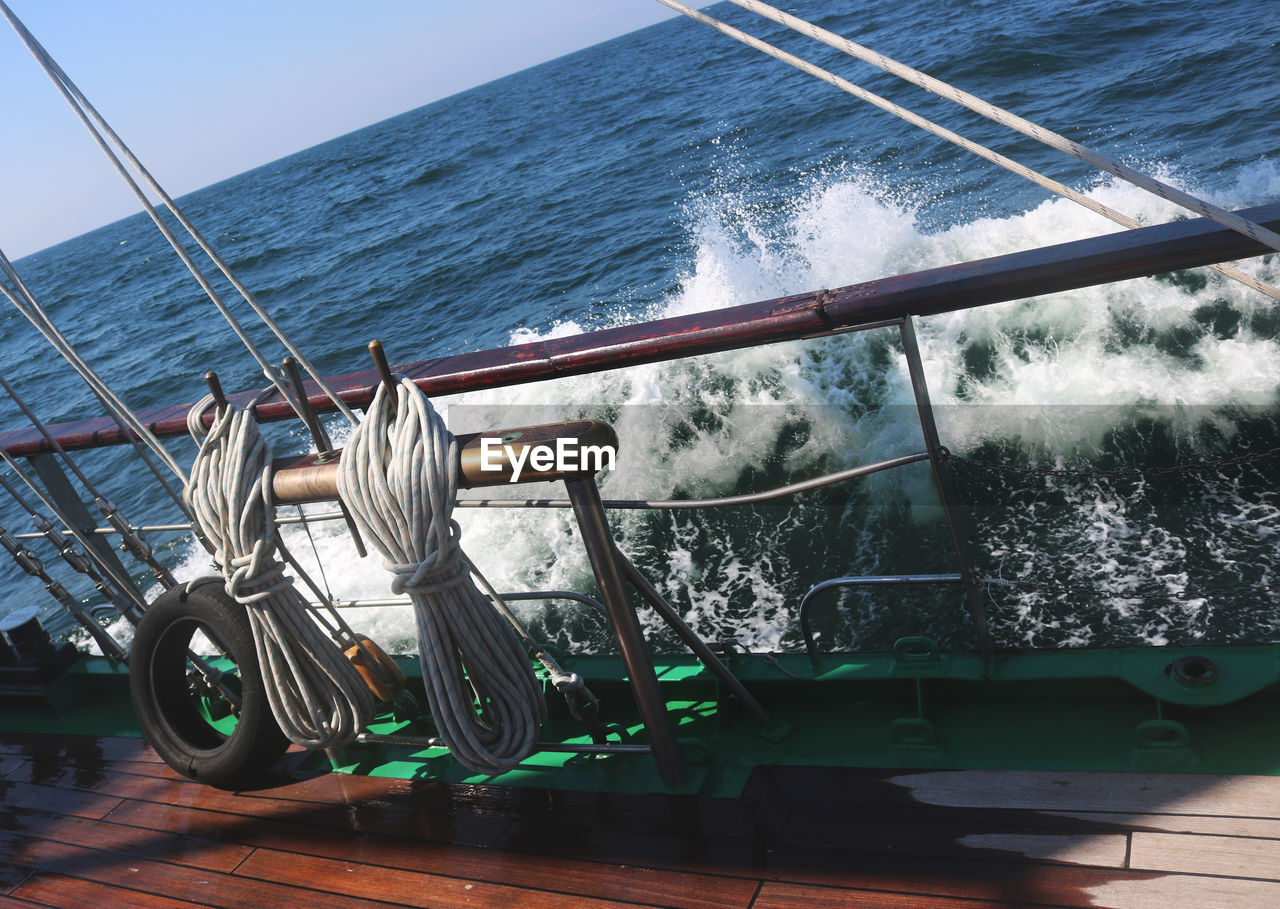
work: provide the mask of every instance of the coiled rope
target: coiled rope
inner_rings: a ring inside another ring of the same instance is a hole
[[[188,428],[200,446],[183,494],[224,576],[228,593],[246,607],[270,705],[282,730],[291,741],[309,748],[325,748],[351,742],[374,714],[374,697],[351,662],[317,624],[275,553],[278,544],[272,499],[272,453],[250,413],[231,406],[219,408],[206,435],[200,418],[213,399],[209,395],[188,413]]]
[[[471,576],[475,569],[459,547],[459,527],[451,518],[458,482],[457,442],[425,396],[410,380],[402,378],[392,401],[385,385],[380,385],[373,402],[345,448],[339,465],[338,492],[363,534],[384,555],[386,567],[395,574],[392,590],[410,595],[416,615],[422,672],[430,711],[442,739],[461,763],[478,772],[498,772],[512,767],[532,751],[545,706],[531,663],[511,625],[477,587]]]

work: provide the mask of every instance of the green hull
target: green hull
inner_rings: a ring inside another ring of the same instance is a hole
[[[737,798],[755,766],[776,766],[1180,772],[1274,775],[1280,772],[1280,689],[1277,684],[1280,650],[1277,646],[1131,649],[996,653],[988,671],[977,654],[932,652],[911,638],[897,653],[838,654],[820,657],[816,673],[805,656],[736,656],[730,666],[776,720],[766,728],[725,692],[717,679],[691,658],[657,658],[655,666],[687,767],[686,780],[674,791]],[[543,751],[532,755],[515,770],[495,776],[470,774],[441,749],[409,744],[357,743],[332,756],[314,755],[340,772],[405,779],[616,792],[666,791],[651,756],[645,753],[592,755]],[[82,660],[42,691],[0,689],[0,731],[77,735],[140,735],[129,700],[127,670],[94,656]],[[565,659],[565,667],[583,674],[610,719],[609,742],[644,745],[646,738],[619,661],[611,656]],[[590,745],[582,727],[569,717],[561,699],[550,691],[551,714],[543,728],[542,742]],[[430,727],[384,714],[368,730],[377,735],[430,736]],[[1173,668],[1179,660],[1217,671],[1188,679]],[[413,688],[420,688],[416,657],[399,657]]]

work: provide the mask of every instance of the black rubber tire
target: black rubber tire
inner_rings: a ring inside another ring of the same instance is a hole
[[[221,578],[207,578],[166,591],[146,610],[136,630],[129,661],[131,697],[141,729],[155,750],[170,766],[188,778],[230,789],[254,782],[289,746],[272,714],[263,684],[246,610],[225,592]],[[219,642],[234,665],[240,687],[241,709],[230,735],[214,727],[202,706],[209,703],[188,681],[187,646],[198,629]]]

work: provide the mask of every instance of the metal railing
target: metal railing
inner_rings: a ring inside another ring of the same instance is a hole
[[[815,585],[802,599],[798,617],[810,657],[817,653],[809,621],[809,606],[820,593],[838,587],[902,584],[959,584],[964,588],[968,613],[978,635],[979,647],[987,654],[991,649],[985,606],[967,546],[955,519],[955,499],[946,467],[947,454],[939,440],[912,318],[908,316],[840,329],[830,335],[897,327],[901,338],[925,449],[758,492],[719,497],[666,500],[642,499],[602,499],[600,505],[607,510],[685,510],[744,506],[771,501],[924,461],[928,461],[959,570],[953,574],[831,578]],[[514,499],[458,497],[456,507],[481,509],[502,508],[572,508],[571,498]],[[586,604],[602,614],[607,610],[598,599],[568,591],[536,591],[518,594],[504,594],[503,599],[564,599]],[[346,515],[338,509],[307,514],[279,514],[275,523],[285,526],[344,520]],[[330,605],[340,608],[394,607],[408,603],[402,598],[335,599]],[[148,533],[190,533],[189,525],[177,523],[130,526],[132,530]],[[119,527],[87,527],[85,532],[94,536],[121,535]],[[40,533],[13,534],[16,539],[39,539]],[[58,466],[43,458],[45,471]],[[628,574],[636,573],[628,561]]]

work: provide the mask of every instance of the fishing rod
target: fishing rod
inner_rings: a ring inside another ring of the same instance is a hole
[[[0,385],[85,488],[107,521],[121,535],[121,547],[136,559],[148,565],[156,579],[166,590],[176,585],[173,575],[155,556],[153,547],[140,530],[135,529],[109,500],[94,485],[78,466],[48,429],[5,378],[0,374]]]

